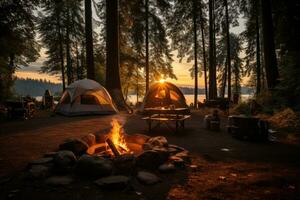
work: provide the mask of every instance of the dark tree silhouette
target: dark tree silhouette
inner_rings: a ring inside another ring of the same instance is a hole
[[[215,41],[214,18],[214,0],[209,0],[209,99],[216,99],[217,95],[216,74],[215,47]]]
[[[128,110],[128,106],[127,106],[123,96],[120,79],[119,64],[120,66],[119,47],[119,17],[118,4],[118,0],[106,0],[106,87],[117,106],[119,110]]]
[[[94,80],[95,78],[94,56],[93,49],[93,36],[92,19],[92,15],[91,0],[85,0],[85,26],[86,52],[86,58],[87,74],[87,78]]]
[[[262,28],[263,42],[264,64],[266,72],[267,85],[269,89],[273,89],[276,85],[278,82],[279,75],[275,51],[274,36],[273,23],[272,14],[271,9],[272,11],[270,0],[261,0],[262,20]]]

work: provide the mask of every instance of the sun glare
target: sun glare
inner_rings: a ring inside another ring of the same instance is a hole
[[[160,83],[164,83],[166,81],[164,79],[160,79],[159,81]]]

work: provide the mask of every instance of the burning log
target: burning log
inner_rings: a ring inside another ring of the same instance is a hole
[[[106,138],[106,142],[112,151],[113,153],[116,157],[120,156],[120,152],[118,150],[115,145],[109,137],[107,140]]]

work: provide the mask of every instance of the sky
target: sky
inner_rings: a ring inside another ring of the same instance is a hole
[[[43,47],[40,52],[40,56],[38,60],[36,62],[32,63],[28,66],[17,69],[15,73],[16,76],[21,78],[42,79],[50,80],[52,82],[57,83],[61,83],[60,77],[59,73],[58,75],[54,75],[43,73],[40,72],[41,67],[46,59],[45,49]],[[172,64],[174,72],[174,73],[177,77],[177,80],[173,79],[166,79],[169,81],[179,86],[193,87],[194,85],[194,80],[191,78],[189,70],[192,66],[193,64],[193,60],[189,63],[186,62],[186,59],[183,59],[180,63],[176,57],[176,52],[174,52],[174,58],[173,56],[174,61]],[[242,32],[245,28],[245,23],[244,19],[240,18],[239,21],[239,26],[230,28],[230,32],[232,32],[238,34]],[[198,79],[199,88],[204,87],[204,81],[203,76]],[[247,78],[243,79],[243,83],[247,82]]]

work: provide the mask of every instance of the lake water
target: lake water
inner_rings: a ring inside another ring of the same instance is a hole
[[[194,95],[192,94],[185,94],[187,95],[183,95],[185,96],[187,105],[189,105],[194,102]],[[128,98],[129,102],[135,105],[137,100],[136,95],[129,95]],[[241,101],[244,101],[252,97],[252,95],[248,94],[242,94],[241,97]],[[204,98],[205,100],[205,96],[204,94],[200,94],[199,96],[198,94],[198,101],[203,102]],[[34,97],[38,100],[36,101],[42,101],[42,96],[41,96]],[[144,99],[140,98],[139,97],[139,101],[141,101]]]
[[[191,105],[189,104],[194,103],[194,95],[192,94],[185,94],[184,97],[185,95],[187,105]],[[136,95],[130,95],[129,94],[128,99],[132,104],[135,104],[137,100]],[[252,97],[252,95],[248,94],[242,94],[241,97],[241,101],[245,101]],[[198,94],[198,101],[203,102],[204,98],[205,100],[205,96],[204,94],[200,94],[199,96]],[[139,97],[139,101],[141,101],[144,99],[140,98]]]

